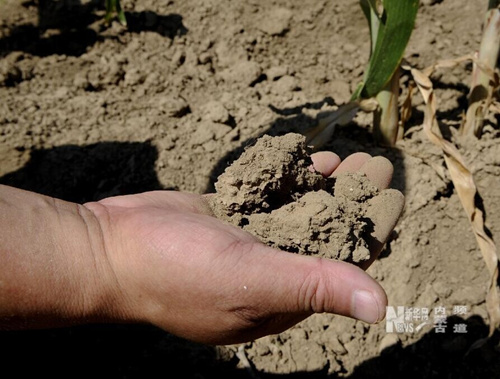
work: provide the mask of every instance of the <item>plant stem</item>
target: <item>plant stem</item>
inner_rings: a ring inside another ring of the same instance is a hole
[[[377,94],[376,99],[379,105],[378,109],[374,112],[374,135],[375,139],[379,144],[387,146],[394,146],[398,138],[399,124],[399,113],[398,108],[400,72],[399,68],[394,74],[388,84]]]
[[[125,14],[119,0],[105,0],[106,12],[105,20],[107,24],[109,24],[116,13],[116,15],[119,21],[122,25],[127,26],[127,22]]]
[[[384,88],[376,95],[376,99],[379,105],[378,109],[374,111],[373,124],[374,138],[378,144],[388,146],[394,146],[397,140],[399,125],[399,113],[398,108],[399,88],[400,70],[398,68]],[[370,25],[372,53],[374,52],[380,25],[380,17],[376,10],[376,5],[370,8]]]
[[[500,48],[500,9],[498,8],[500,4],[500,0],[490,0],[485,24],[478,57],[479,62],[485,67],[481,68],[478,64],[474,64],[472,77],[471,90],[469,96],[469,110],[473,107],[478,107],[479,103],[491,98],[493,89],[490,83],[491,79],[491,73],[486,71],[493,71],[497,64]],[[479,138],[482,134],[483,122],[483,117],[475,117],[475,120],[468,120],[461,132],[466,135],[474,135]],[[471,118],[476,114],[485,112],[468,112]]]

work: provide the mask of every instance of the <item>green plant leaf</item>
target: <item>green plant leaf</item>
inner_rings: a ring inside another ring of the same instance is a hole
[[[371,40],[371,54],[373,54],[376,45],[377,37],[379,31],[380,25],[380,18],[378,13],[378,9],[380,9],[381,4],[381,0],[360,0],[360,5],[365,16],[368,21],[370,30]]]
[[[363,82],[353,96],[353,98],[370,98],[376,96],[388,83],[402,60],[405,50],[414,27],[416,17],[418,10],[419,0],[383,0],[383,13],[379,14],[376,8],[376,1],[372,0],[361,0],[361,6],[370,23],[370,28],[372,35],[372,42],[374,46],[365,76]],[[376,41],[373,41],[375,37],[374,33],[377,27]]]

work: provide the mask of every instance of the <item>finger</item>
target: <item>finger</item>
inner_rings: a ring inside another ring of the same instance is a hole
[[[359,170],[372,156],[363,152],[359,152],[348,156],[337,168],[333,173],[332,176],[336,176],[339,174],[349,172],[355,172]]]
[[[379,190],[383,190],[389,188],[392,178],[394,170],[392,163],[387,159],[381,156],[377,156],[372,158],[367,161],[360,167],[359,172],[364,173],[368,178]]]
[[[393,189],[389,189],[383,191],[377,196],[369,200],[369,205],[366,216],[373,223],[373,229],[367,241],[371,253],[371,257],[369,261],[363,263],[360,267],[364,269],[368,268],[371,264],[379,255],[384,245],[387,241],[392,231],[396,225],[404,209],[404,195],[398,191]]]
[[[321,173],[325,177],[329,177],[334,171],[341,163],[341,160],[339,156],[332,152],[325,151],[321,152],[318,152],[311,155],[311,158],[313,162],[313,169]]]
[[[256,243],[251,253],[253,264],[245,264],[246,275],[240,277],[242,281],[241,287],[245,289],[246,295],[241,299],[247,304],[258,304],[258,309],[253,310],[254,314],[270,317],[274,315],[293,314],[300,316],[307,314],[328,312],[350,317],[371,323],[378,322],[384,318],[387,299],[384,291],[378,283],[361,269],[353,265],[347,263],[297,255],[284,252]]]

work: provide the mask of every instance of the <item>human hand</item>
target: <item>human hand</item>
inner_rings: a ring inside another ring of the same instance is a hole
[[[386,296],[380,285],[361,269],[351,264],[292,254],[268,247],[246,232],[214,218],[204,197],[187,193],[158,191],[134,195],[115,197],[84,205],[95,214],[101,225],[104,250],[112,275],[104,275],[113,278],[112,286],[116,288],[115,316],[124,321],[151,323],[179,336],[204,343],[227,344],[251,340],[269,334],[279,333],[314,313],[330,312],[371,322],[381,321],[385,314]],[[341,163],[336,154],[323,152],[313,155],[314,168],[326,176],[348,171],[363,171],[381,190],[389,185],[392,175],[392,165],[384,158],[372,158],[367,154],[354,154]],[[401,195],[401,203],[394,206],[392,213],[374,221],[378,243],[371,244],[372,260],[375,259],[396,223],[402,210],[403,200]]]

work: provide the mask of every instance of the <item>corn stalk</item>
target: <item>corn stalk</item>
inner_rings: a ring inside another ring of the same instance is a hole
[[[360,0],[361,7],[369,23],[372,49],[370,59],[364,81],[354,96],[365,98],[375,97],[378,103],[378,107],[374,113],[374,135],[377,142],[383,145],[394,146],[398,137],[399,127],[399,111],[398,111],[400,64],[414,26],[419,4],[418,0],[409,0],[403,1],[399,0]]]
[[[106,0],[105,3],[106,9],[106,13],[105,20],[107,24],[109,24],[115,16],[115,14],[121,24],[125,26],[127,25],[127,22],[126,17],[122,8],[119,0]]]
[[[486,16],[482,38],[479,51],[477,55],[477,61],[473,66],[473,70],[470,94],[469,95],[469,104],[465,122],[462,127],[461,133],[466,136],[474,136],[479,138],[482,134],[483,124],[494,94],[494,87],[491,79],[498,62],[500,47],[500,0],[490,0],[488,10]]]
[[[399,126],[398,100],[399,96],[399,68],[408,42],[413,30],[420,0],[360,0],[361,7],[369,23],[370,30],[371,50],[370,59],[363,79],[352,96],[351,102],[340,107],[338,111],[342,116],[332,115],[329,119],[321,120],[318,126],[306,134],[308,142],[318,148],[324,145],[333,132],[335,125],[348,124],[356,114],[352,109],[367,109],[366,104],[371,104],[370,99],[375,98],[377,104],[375,108],[369,107],[374,113],[374,134],[376,139],[380,144],[392,146],[396,143]]]
[[[399,121],[398,103],[399,93],[399,80],[400,76],[398,68],[389,81],[380,91],[375,97],[377,106],[374,110],[373,129],[375,140],[380,144],[388,146],[394,146],[398,137]],[[380,18],[383,13],[383,7],[381,2],[361,0],[360,5],[369,23],[371,43],[371,55],[375,54],[375,49],[380,28]]]

